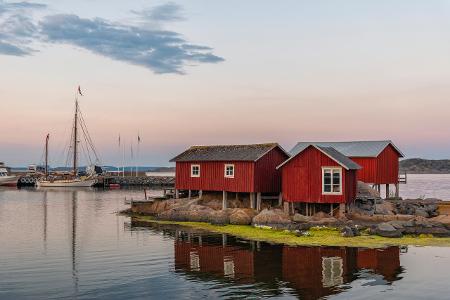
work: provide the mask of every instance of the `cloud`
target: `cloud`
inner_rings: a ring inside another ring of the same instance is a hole
[[[131,11],[135,14],[139,16],[145,20],[153,21],[162,21],[164,22],[181,21],[185,19],[181,16],[182,8],[181,6],[177,4],[172,2],[168,2],[168,3],[157,6],[150,9],[145,10],[141,11]]]
[[[19,13],[17,11],[42,9],[42,5],[25,2],[11,3],[6,4],[0,0],[0,54],[21,56],[30,55],[37,51],[29,46],[23,46],[34,42],[41,43],[66,44],[85,49],[99,55],[147,68],[159,74],[168,73],[183,74],[185,65],[205,63],[218,63],[225,59],[213,54],[212,48],[187,42],[183,36],[177,32],[159,29],[159,25],[152,29],[147,25],[135,26],[113,22],[109,20],[97,18],[93,19],[83,18],[73,14],[61,14],[47,15],[36,21],[28,14]],[[158,22],[179,20],[180,7],[172,2],[141,12],[141,16]]]
[[[33,11],[43,9],[47,5],[24,2],[9,3],[0,0],[0,54],[19,56],[31,55],[35,50],[26,45],[32,43],[34,38],[36,37],[37,29],[32,18]]]
[[[146,67],[157,73],[183,73],[183,66],[187,63],[216,63],[224,60],[210,52],[212,48],[189,44],[176,32],[161,30],[149,30],[134,26],[128,26],[111,22],[103,19],[84,19],[75,15],[61,14],[45,17],[40,23],[41,33],[48,42],[70,44],[86,49],[100,55]]]

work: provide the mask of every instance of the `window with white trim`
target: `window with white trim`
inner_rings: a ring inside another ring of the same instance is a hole
[[[333,194],[338,195],[342,194],[342,168],[330,167],[323,167],[322,170],[322,194]]]
[[[225,177],[228,178],[234,178],[234,164],[225,164],[224,173],[225,171]]]
[[[193,165],[195,164],[191,165],[191,177],[200,177],[200,165],[197,164]]]

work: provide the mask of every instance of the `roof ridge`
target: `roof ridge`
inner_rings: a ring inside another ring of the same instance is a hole
[[[200,148],[217,147],[232,147],[243,146],[241,147],[250,146],[272,146],[277,145],[279,144],[275,142],[271,142],[269,143],[264,143],[246,144],[225,144],[207,145],[193,145],[189,148]]]

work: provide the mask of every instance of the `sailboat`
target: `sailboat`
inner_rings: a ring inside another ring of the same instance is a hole
[[[56,178],[49,176],[48,167],[48,150],[49,134],[46,138],[45,149],[45,177],[36,183],[38,187],[92,187],[97,181],[95,174],[88,176],[78,176],[78,144],[80,141],[78,140],[79,130],[79,123],[81,123],[81,128],[86,142],[88,142],[90,147],[93,151],[98,162],[98,158],[94,147],[81,114],[78,103],[78,93],[82,95],[80,87],[78,87],[78,92],[75,98],[75,109],[74,120],[71,143],[72,155],[73,160],[72,169],[70,176],[63,178]]]

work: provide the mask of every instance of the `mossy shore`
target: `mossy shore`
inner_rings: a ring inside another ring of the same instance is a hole
[[[149,216],[135,215],[130,215],[135,221],[173,225],[178,225],[211,232],[227,234],[239,237],[244,239],[291,245],[316,246],[339,246],[358,247],[377,248],[391,246],[411,245],[420,246],[437,246],[450,247],[450,237],[442,238],[427,235],[415,236],[406,235],[400,238],[387,238],[374,235],[365,234],[355,237],[342,237],[339,230],[335,228],[319,227],[312,228],[303,235],[297,235],[296,233],[284,230],[278,230],[267,228],[260,228],[247,225],[226,225],[222,226],[199,222],[160,221]]]

